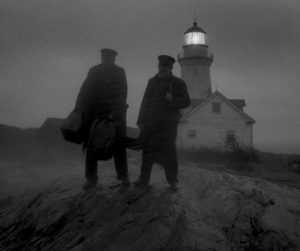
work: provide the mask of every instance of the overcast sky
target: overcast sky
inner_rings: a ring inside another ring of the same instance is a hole
[[[214,61],[211,67],[212,89],[217,89],[227,97],[233,99],[245,99],[247,106],[245,111],[257,121],[254,127],[254,143],[259,149],[286,152],[300,152],[300,80],[300,0],[172,0],[76,0],[0,0],[0,123],[22,127],[39,127],[47,117],[65,117],[72,109],[80,87],[90,67],[99,63],[99,50],[104,47],[116,49],[119,53],[116,63],[125,68],[127,73],[129,92],[128,102],[130,106],[128,114],[128,124],[132,126],[136,124],[136,118],[147,80],[156,73],[157,57],[160,53],[175,56],[182,50],[184,32],[192,25],[195,15],[199,25],[207,32],[209,48],[214,54]],[[180,69],[178,63],[173,73],[180,76]]]

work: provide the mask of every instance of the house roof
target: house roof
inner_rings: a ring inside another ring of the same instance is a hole
[[[206,100],[201,99],[197,100],[199,99],[192,99],[191,101],[190,108],[194,108],[201,104],[201,103]]]
[[[49,126],[55,128],[60,128],[61,125],[63,121],[63,119],[57,118],[47,118],[41,126],[40,129],[41,127],[41,129]]]
[[[238,108],[242,110],[243,110],[243,109],[246,105],[245,100],[243,99],[228,99],[230,102]],[[200,99],[192,99],[191,103],[190,108],[194,108],[199,105],[206,100]]]
[[[246,105],[245,100],[241,99],[229,99],[230,102],[240,109],[243,110],[243,109]]]
[[[245,101],[241,99],[234,99],[230,100],[228,99],[222,94],[218,91],[215,91],[214,93],[210,95],[207,99],[201,101],[200,99],[198,102],[198,104],[194,101],[193,100],[191,106],[195,105],[192,109],[185,114],[183,116],[181,120],[181,121],[185,120],[191,116],[193,114],[200,109],[206,104],[210,101],[216,96],[220,97],[225,102],[236,111],[239,113],[246,119],[251,123],[255,123],[255,120],[243,111],[240,107],[244,107],[245,105]]]

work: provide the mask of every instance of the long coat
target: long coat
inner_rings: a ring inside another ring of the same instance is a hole
[[[156,127],[156,125],[167,122],[169,122],[177,124],[180,118],[180,109],[188,107],[191,103],[190,99],[185,82],[181,79],[174,76],[161,78],[157,75],[149,80],[142,102],[138,118],[137,124],[142,124],[145,128]],[[167,92],[170,92],[172,95],[172,100],[170,101],[166,99]]]
[[[75,110],[81,112],[83,116],[85,128],[85,135],[88,136],[91,124],[96,116],[102,116],[110,114],[114,117],[119,124],[120,131],[124,136],[126,133],[126,114],[127,106],[126,102],[127,98],[127,83],[124,69],[114,64],[99,64],[90,69],[86,78],[82,85],[78,95],[75,107]]]
[[[177,126],[180,119],[180,109],[188,107],[191,102],[185,82],[181,79],[174,76],[170,77],[161,78],[157,75],[149,80],[143,99],[140,110],[137,123],[139,125],[143,125],[143,129],[142,133],[145,146],[144,150],[156,158],[154,161],[158,162],[168,161],[174,155],[176,155],[175,145],[177,133]],[[168,92],[172,94],[172,100],[167,100],[166,96]]]

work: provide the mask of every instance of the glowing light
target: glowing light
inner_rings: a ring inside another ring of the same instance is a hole
[[[199,32],[190,32],[185,35],[185,45],[200,44],[206,45],[206,42],[205,33]]]

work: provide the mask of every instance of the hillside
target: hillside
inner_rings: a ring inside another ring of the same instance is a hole
[[[300,190],[274,184],[264,180],[229,174],[225,172],[206,170],[191,164],[180,165],[180,174],[181,188],[175,193],[167,189],[161,168],[155,166],[153,171],[151,188],[144,190],[131,186],[126,188],[118,186],[114,180],[114,171],[111,162],[106,162],[101,164],[99,169],[100,183],[97,188],[85,193],[81,188],[83,181],[81,163],[73,164],[73,169],[50,182],[18,193],[14,192],[7,192],[8,197],[0,201],[0,247],[6,251],[17,250],[70,250],[75,251],[84,250],[88,251],[99,250],[126,250],[130,251],[143,250],[300,250]],[[130,162],[130,175],[134,180],[138,175],[139,160],[133,158]],[[64,167],[57,167],[62,174]]]
[[[44,124],[39,128],[23,129],[6,125],[0,125],[0,149],[1,153],[0,159],[16,159],[24,161],[29,161],[54,160],[63,156],[70,159],[79,159],[76,157],[80,155],[81,150],[80,146],[68,143],[64,141],[61,135],[59,127],[62,120],[60,119],[53,119],[51,118],[46,120]],[[52,123],[54,121],[57,123]]]
[[[23,129],[16,127],[0,124],[0,160],[6,159],[7,160],[16,159],[24,161],[54,161],[62,159],[75,160],[80,160],[82,157],[82,146],[74,144],[64,141],[60,129],[63,119],[57,118],[47,118],[43,124],[38,128]],[[127,134],[133,137],[138,137],[139,131],[135,128],[127,127]]]

